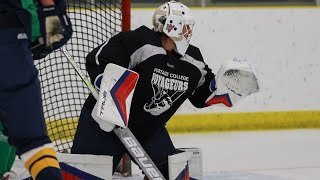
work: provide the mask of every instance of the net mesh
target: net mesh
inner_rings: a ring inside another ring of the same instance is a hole
[[[36,61],[36,65],[39,70],[39,78],[41,82],[42,90],[44,114],[45,115],[48,133],[55,147],[58,152],[70,152],[77,123],[84,102],[90,92],[72,66],[60,51],[56,51],[45,58],[44,60]],[[104,42],[113,35],[121,30],[121,0],[68,0],[68,14],[72,23],[74,32],[72,37],[67,44],[66,48],[85,73],[85,57],[91,50]]]

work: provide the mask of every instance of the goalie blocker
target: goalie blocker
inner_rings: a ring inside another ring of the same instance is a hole
[[[96,105],[95,105],[91,115],[99,125],[101,129],[107,132],[111,132],[116,125],[120,127],[125,128],[128,126],[130,110],[133,93],[135,89],[136,84],[138,80],[139,76],[136,72],[111,63],[109,63],[106,67],[103,74],[95,81],[95,87],[99,92],[99,96]]]

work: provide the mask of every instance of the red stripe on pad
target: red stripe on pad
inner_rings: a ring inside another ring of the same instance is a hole
[[[126,123],[127,125],[128,123],[126,107],[126,100],[127,98],[134,88],[136,83],[138,79],[138,78],[137,74],[133,73],[130,73],[126,79],[124,81],[116,92],[115,94],[117,101],[118,99],[119,106],[123,114],[124,119]]]
[[[73,175],[68,173],[69,172],[63,171],[62,170],[62,175],[64,179],[65,180],[81,180],[81,178],[79,178]]]

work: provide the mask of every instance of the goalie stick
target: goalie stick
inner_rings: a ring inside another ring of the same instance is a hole
[[[165,180],[165,179],[159,170],[149,156],[135,137],[129,128],[114,128],[113,130],[136,162],[148,178],[150,180]],[[86,75],[72,57],[65,47],[60,48],[60,49],[65,56],[72,65],[78,74],[84,82],[91,92],[93,96],[97,99],[98,99],[98,94],[96,90],[89,79],[88,79]]]

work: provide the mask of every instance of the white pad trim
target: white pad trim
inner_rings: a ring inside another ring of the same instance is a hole
[[[177,176],[187,167],[189,172],[189,177],[194,179],[201,180],[203,179],[203,172],[202,157],[202,153],[201,149],[197,148],[180,148],[177,150],[181,150],[183,152],[168,157],[169,173],[169,180],[177,180]]]
[[[67,164],[80,170],[93,175],[99,177],[103,179],[112,179],[113,156],[101,155],[77,154],[57,153],[57,157],[59,161]],[[12,170],[17,173],[17,178],[15,179],[26,179],[30,177],[30,175],[28,171],[24,168],[24,162],[16,157],[16,160],[13,165]]]
[[[88,173],[101,178],[104,179],[112,179],[113,158],[112,156],[102,155],[81,154],[74,154],[58,153],[57,156],[58,160],[67,164],[80,170]]]
[[[199,148],[180,148],[180,150],[187,152],[189,152],[191,157],[190,156],[189,165],[189,171],[190,177],[198,180],[202,180],[203,178],[203,165],[202,154],[202,150]]]
[[[182,153],[175,154],[168,157],[169,176],[169,180],[178,180],[183,179],[189,177],[189,165],[188,163],[191,157],[191,156],[190,152],[180,152]]]
[[[92,109],[91,115],[93,118],[99,125],[101,129],[107,132],[111,132],[114,128],[115,126],[116,125],[112,123],[102,119],[99,119],[101,118],[97,116],[98,108],[98,104],[96,103],[93,110]]]

